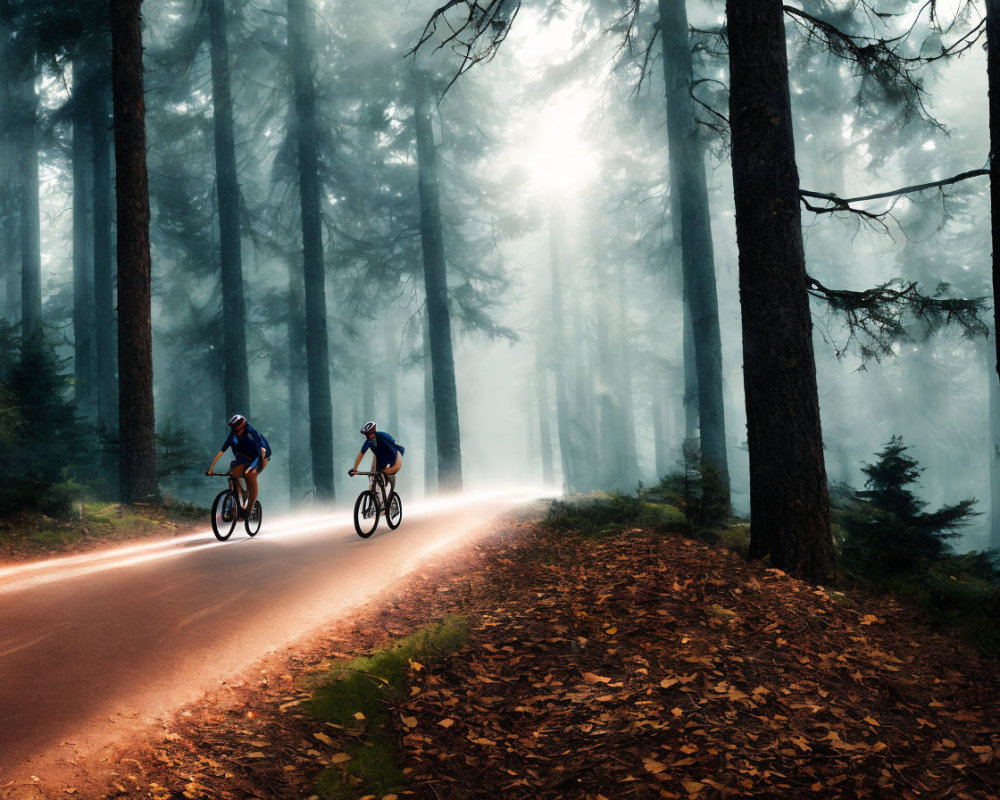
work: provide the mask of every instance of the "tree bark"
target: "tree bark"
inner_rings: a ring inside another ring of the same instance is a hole
[[[75,403],[78,413],[88,418],[93,417],[95,380],[94,371],[94,339],[95,327],[89,204],[91,192],[90,183],[90,158],[91,144],[88,126],[90,97],[87,91],[84,58],[78,58],[74,63],[73,75],[72,122],[73,222],[73,253],[74,305],[73,320],[74,342],[74,385]]]
[[[433,374],[430,344],[429,325],[425,316],[423,328],[424,336],[424,377],[425,441],[424,452],[425,478],[424,483],[426,496],[436,493],[438,488],[438,461],[437,456],[436,417],[433,387]]]
[[[565,367],[566,355],[561,276],[561,222],[557,210],[551,210],[549,220],[550,266],[551,274],[552,339],[553,343],[552,365],[556,396],[557,431],[564,488],[570,492],[579,490],[571,437],[571,424]]]
[[[1000,0],[986,0],[987,63],[990,143],[991,224],[992,234],[992,274],[995,320],[994,334],[995,346],[997,354],[996,369],[1000,380],[1000,326],[1000,154],[1000,90]]]
[[[553,458],[551,435],[549,389],[549,372],[544,353],[546,339],[541,330],[541,321],[544,317],[539,312],[538,321],[539,329],[536,333],[535,360],[535,374],[534,379],[538,412],[539,430],[539,445],[542,473],[542,484],[547,487],[554,485]]]
[[[157,494],[152,356],[151,307],[151,264],[149,230],[150,218],[146,150],[140,0],[111,0],[112,75],[116,169],[119,339],[118,343],[119,385],[120,489],[122,502],[129,504],[154,499]]]
[[[690,96],[693,71],[685,0],[659,0],[660,29],[663,41],[671,185],[678,198],[674,208],[679,210],[685,307],[690,318],[697,375],[698,414],[702,456],[717,472],[716,478],[703,484],[703,493],[708,504],[728,509],[730,504],[723,393],[721,340],[710,214],[705,173],[703,148],[699,139]]]
[[[303,241],[308,391],[313,480],[317,499],[331,501],[335,499],[333,476],[333,436],[324,263],[323,253],[316,109],[311,32],[312,27],[307,18],[308,11],[307,0],[288,0],[288,50],[291,72],[293,77]]]
[[[20,273],[18,247],[19,231],[19,193],[17,189],[17,144],[15,140],[15,128],[17,96],[11,29],[0,19],[0,233],[3,251],[0,278],[3,282],[4,292],[0,315],[7,323],[14,324],[20,317],[20,294],[19,281]]]
[[[289,344],[288,361],[289,443],[288,457],[289,469],[289,498],[293,509],[305,498],[309,490],[310,460],[308,405],[302,390],[308,382],[306,356],[304,306],[304,283],[301,266],[297,256],[289,260],[288,329]]]
[[[25,340],[41,335],[42,322],[41,301],[41,272],[37,118],[38,108],[38,97],[35,87],[37,75],[36,59],[33,52],[20,55],[16,80],[18,99],[15,117],[17,127],[20,207],[19,211],[21,264],[21,310],[22,334]]]
[[[668,425],[665,415],[667,405],[664,399],[668,393],[659,373],[655,373],[653,380],[653,389],[651,403],[652,424],[654,437],[654,451],[655,477],[657,482],[669,472],[668,443]]]
[[[835,570],[806,277],[800,217],[798,176],[795,162],[782,0],[727,0],[727,13],[730,48],[732,155],[741,298],[746,405],[750,464],[751,556],[758,559],[770,553],[772,564],[819,583],[832,579]]]
[[[627,277],[623,261],[619,260],[617,277],[618,289],[618,325],[620,338],[619,373],[618,389],[621,399],[621,419],[623,468],[620,478],[622,491],[630,492],[635,489],[639,481],[639,475],[636,440],[632,374],[630,345],[632,340],[629,334],[627,303]]]
[[[210,30],[210,51],[212,75],[214,135],[220,238],[224,363],[223,376],[227,412],[250,415],[250,394],[246,347],[246,307],[244,294],[239,215],[240,193],[237,177],[226,14],[223,0],[207,0]]]
[[[116,358],[115,279],[112,246],[112,189],[111,144],[108,132],[111,126],[107,80],[102,76],[96,79],[90,104],[93,169],[93,240],[94,298],[98,429],[106,435],[118,429],[118,391],[116,377]]]
[[[416,96],[414,119],[416,133],[422,245],[433,385],[439,490],[458,491],[462,486],[461,446],[453,350],[448,299],[445,254],[439,200],[437,154],[433,139],[432,122],[433,101],[428,77],[420,72],[415,72]]]

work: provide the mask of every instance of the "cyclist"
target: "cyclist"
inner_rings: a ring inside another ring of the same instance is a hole
[[[220,450],[214,459],[206,474],[210,474],[226,450],[231,448],[235,460],[231,461],[230,470],[235,478],[245,478],[248,491],[246,508],[240,508],[239,517],[242,519],[247,517],[249,511],[253,509],[259,493],[257,476],[266,466],[271,455],[271,449],[265,437],[248,424],[246,418],[240,414],[234,414],[227,423],[231,430]]]
[[[349,472],[351,476],[355,475],[358,467],[365,453],[371,449],[375,463],[375,471],[380,471],[387,477],[391,487],[390,493],[395,490],[395,476],[402,467],[402,458],[405,448],[394,440],[392,436],[382,431],[377,431],[375,421],[369,421],[363,425],[360,431],[366,438],[352,468]]]

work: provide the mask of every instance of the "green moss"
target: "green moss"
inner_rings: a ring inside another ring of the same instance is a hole
[[[468,637],[468,622],[462,617],[450,617],[367,657],[333,665],[315,687],[306,709],[315,717],[353,730],[357,742],[345,746],[352,760],[326,769],[316,779],[317,794],[329,800],[339,800],[370,794],[381,796],[402,789],[404,782],[397,747],[392,735],[391,709],[407,696],[416,661],[424,670],[443,657],[461,649]]]

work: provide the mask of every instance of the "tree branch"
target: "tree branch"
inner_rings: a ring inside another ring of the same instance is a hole
[[[841,211],[847,211],[871,218],[879,218],[885,215],[888,211],[878,213],[855,208],[851,204],[861,202],[892,197],[897,197],[907,194],[919,192],[934,188],[939,188],[980,176],[986,176],[990,174],[989,169],[983,168],[964,172],[945,179],[878,193],[850,198],[842,198],[832,193],[820,193],[800,189],[800,197],[820,199],[832,205],[825,207],[813,206],[803,198],[803,204],[807,209],[817,214]]]

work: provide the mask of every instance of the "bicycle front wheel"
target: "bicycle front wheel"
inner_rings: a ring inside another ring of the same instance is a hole
[[[235,495],[228,489],[218,494],[212,504],[211,515],[213,532],[218,540],[223,541],[229,538],[235,528],[238,517],[238,502]]]
[[[259,500],[255,502],[252,510],[245,520],[245,525],[246,533],[251,537],[255,536],[259,531],[262,521],[262,507]]]
[[[378,524],[380,513],[375,493],[369,489],[359,493],[354,510],[354,523],[357,534],[363,538],[367,538],[373,534]]]
[[[394,491],[390,497],[386,514],[386,520],[391,530],[397,529],[401,522],[402,516],[402,504],[400,496]]]

